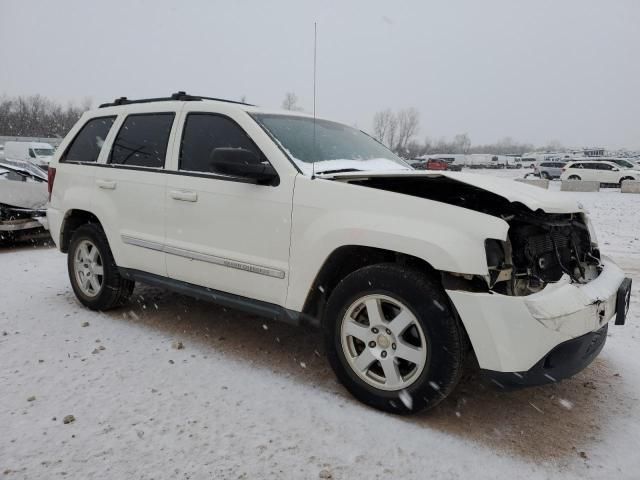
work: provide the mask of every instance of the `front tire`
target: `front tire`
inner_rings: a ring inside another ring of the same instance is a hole
[[[570,175],[568,178],[568,180],[578,180],[576,181],[582,180],[580,179],[582,178],[577,175]]]
[[[630,180],[632,181],[636,179],[633,177],[624,177],[622,178],[621,178],[618,185],[621,189],[622,185],[622,183],[626,180]]]
[[[103,230],[96,224],[87,224],[78,228],[72,236],[68,253],[68,269],[70,281],[75,294],[79,301],[91,310],[107,310],[124,304],[133,292],[134,282],[126,279],[120,275]]]
[[[362,268],[350,274],[337,285],[329,299],[324,320],[325,343],[329,361],[340,382],[360,401],[375,408],[394,413],[410,413],[433,407],[451,392],[459,380],[468,345],[463,327],[453,313],[445,293],[439,285],[422,272],[395,264],[379,264]]]

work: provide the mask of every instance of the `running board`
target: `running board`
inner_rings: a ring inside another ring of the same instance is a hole
[[[243,311],[247,313],[297,326],[303,325],[319,326],[320,322],[315,319],[296,311],[290,310],[278,305],[200,286],[162,276],[133,269],[119,267],[120,275],[127,279],[162,288],[201,300],[210,301],[219,305]]]

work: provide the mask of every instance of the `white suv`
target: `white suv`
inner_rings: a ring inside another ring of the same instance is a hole
[[[619,185],[626,180],[640,180],[640,170],[629,168],[612,161],[585,161],[572,161],[562,168],[561,180],[573,180],[596,181],[602,184],[612,184]]]
[[[450,394],[460,376],[465,357],[472,353],[486,374],[505,387],[546,383],[570,376],[588,365],[603,347],[610,318],[624,324],[629,302],[630,282],[612,261],[600,255],[588,217],[576,202],[507,180],[461,173],[414,171],[379,142],[352,127],[298,113],[268,111],[244,104],[177,93],[168,98],[131,101],[123,98],[84,114],[59,147],[49,170],[50,206],[47,212],[52,235],[60,250],[68,253],[68,270],[74,293],[86,307],[102,311],[125,303],[138,280],[282,321],[313,324],[324,329],[328,359],[341,382],[361,401],[386,411],[405,412],[431,407]]]

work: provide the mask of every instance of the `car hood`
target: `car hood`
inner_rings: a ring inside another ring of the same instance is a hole
[[[445,171],[428,171],[398,170],[396,171],[369,171],[345,172],[317,175],[322,178],[346,182],[373,179],[391,178],[396,179],[405,177],[416,179],[422,177],[426,179],[435,180],[439,178],[447,179],[477,188],[501,197],[513,203],[519,203],[534,211],[542,211],[548,213],[571,213],[583,211],[582,205],[577,201],[566,195],[546,190],[509,179],[477,174]],[[429,188],[427,183],[424,188]]]

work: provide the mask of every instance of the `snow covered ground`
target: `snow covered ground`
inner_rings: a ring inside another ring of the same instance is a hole
[[[571,193],[591,211],[604,253],[612,255],[634,280],[631,314],[625,327],[612,326],[607,344],[599,358],[584,372],[560,384],[508,393],[492,390],[473,376],[466,377],[452,396],[432,412],[406,417],[396,417],[367,408],[351,398],[335,380],[324,357],[318,332],[273,323],[156,289],[138,286],[131,305],[108,314],[93,313],[78,305],[67,280],[65,256],[50,247],[22,247],[0,250],[0,470],[1,478],[147,479],[156,478],[505,478],[638,478],[640,434],[640,195],[621,194],[613,189],[595,193]],[[482,173],[519,177],[520,171]],[[65,425],[63,418],[72,414],[76,420]]]

